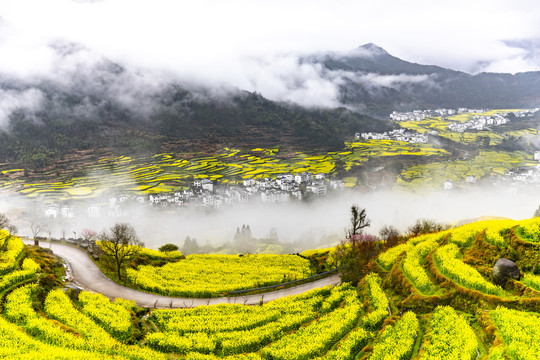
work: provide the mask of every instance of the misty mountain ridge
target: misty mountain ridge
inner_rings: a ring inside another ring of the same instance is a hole
[[[359,129],[382,131],[392,128],[389,122],[379,122],[368,116],[344,108],[328,109],[307,109],[294,104],[268,100],[260,94],[239,89],[214,89],[196,84],[183,84],[156,74],[135,72],[105,58],[95,57],[89,62],[80,61],[86,57],[87,49],[69,44],[55,44],[54,48],[60,58],[52,76],[45,77],[19,78],[5,74],[0,74],[0,128],[0,161],[26,164],[33,168],[41,168],[53,165],[67,153],[91,150],[97,154],[137,155],[173,151],[197,151],[216,152],[225,147],[247,148],[280,146],[296,150],[315,149],[341,149],[345,138]]]
[[[383,75],[397,75],[401,74],[416,75],[420,75],[438,73],[452,73],[456,74],[460,72],[432,65],[424,65],[408,62],[391,55],[384,49],[372,43],[368,43],[357,48],[351,51],[347,54],[328,54],[323,57],[323,63],[326,68],[330,70],[342,70],[358,72],[375,73]]]
[[[514,74],[496,73],[482,73],[473,75],[433,65],[425,65],[408,62],[393,56],[377,45],[369,43],[345,54],[327,54],[303,58],[304,62],[321,65],[327,78],[340,78],[338,85],[341,103],[345,106],[377,116],[385,116],[394,111],[408,111],[416,109],[469,107],[474,108],[497,108],[536,107],[540,101],[540,72],[527,72]]]
[[[540,101],[540,72],[514,74],[484,74],[472,75],[436,66],[416,64],[399,59],[375,44],[366,44],[346,53],[327,53],[298,58],[298,64],[308,66],[312,71],[308,73],[333,86],[339,100],[338,107],[316,106],[304,107],[289,101],[274,101],[257,92],[224,86],[214,87],[195,81],[184,82],[158,72],[133,70],[99,55],[80,45],[60,41],[51,45],[57,57],[52,73],[47,76],[19,77],[8,74],[0,74],[0,138],[0,161],[24,164],[37,168],[49,166],[66,153],[91,150],[95,152],[121,154],[148,154],[167,151],[218,151],[224,147],[254,148],[279,146],[297,151],[321,149],[341,149],[345,139],[351,139],[355,132],[384,131],[397,127],[385,119],[390,112],[444,107],[497,108],[535,107]],[[309,78],[286,83],[293,90],[301,89]]]

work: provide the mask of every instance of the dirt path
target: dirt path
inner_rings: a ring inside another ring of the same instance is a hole
[[[250,305],[259,304],[261,300],[266,302],[290,295],[297,295],[313,289],[329,285],[335,285],[341,283],[339,274],[294,287],[286,289],[269,292],[263,294],[229,297],[201,299],[168,297],[135,290],[118,284],[105,276],[93,262],[87,253],[81,249],[67,245],[53,242],[40,241],[40,245],[45,248],[50,248],[57,255],[63,258],[68,265],[68,273],[72,282],[85,290],[101,293],[110,298],[121,298],[135,301],[138,306],[153,308],[180,308],[223,303],[236,303]],[[25,244],[33,244],[33,241],[23,239]]]

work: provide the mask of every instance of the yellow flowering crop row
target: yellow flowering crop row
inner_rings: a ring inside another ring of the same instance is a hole
[[[526,273],[522,278],[521,281],[526,285],[530,287],[535,290],[540,291],[540,276]]]
[[[504,247],[507,245],[507,241],[503,237],[501,234],[502,231],[511,228],[517,224],[517,222],[513,220],[492,220],[485,222],[486,230],[486,241],[491,244],[500,247]]]
[[[395,325],[387,327],[383,332],[380,339],[376,341],[373,347],[373,351],[370,359],[374,360],[383,359],[393,359],[397,360],[406,359],[410,357],[419,329],[419,322],[415,314],[409,311],[404,314],[401,320],[398,321]]]
[[[293,296],[278,300],[272,302],[263,306],[261,311],[272,311],[277,310],[281,311],[282,315],[277,321],[268,323],[262,326],[250,330],[215,333],[215,338],[221,345],[223,354],[227,355],[258,351],[261,347],[266,345],[281,338],[289,331],[298,329],[302,325],[314,320],[317,316],[316,310],[320,308],[323,301],[323,291],[312,291],[306,294],[299,296]]]
[[[150,360],[165,359],[163,355],[153,351],[150,349],[137,346],[125,346],[116,340],[102,328],[85,315],[78,311],[65,293],[60,289],[56,289],[49,292],[44,304],[44,309],[48,316],[59,321],[63,324],[75,329],[86,341],[86,346],[92,349],[96,349],[112,355],[119,355],[134,359],[146,359]]]
[[[44,309],[48,316],[57,320],[64,324],[73,328],[79,332],[86,340],[94,344],[99,348],[109,348],[114,346],[116,342],[108,333],[89,318],[78,311],[73,305],[71,301],[65,293],[60,289],[55,289],[49,293],[44,304]]]
[[[435,311],[431,320],[432,330],[427,334],[428,342],[424,344],[421,359],[431,360],[448,359],[459,359],[468,360],[475,359],[477,355],[477,349],[479,345],[478,340],[472,328],[462,316],[458,315],[452,307],[446,306],[438,306]]]
[[[11,321],[16,323],[21,326],[31,334],[41,339],[45,342],[51,345],[76,349],[82,349],[86,347],[84,339],[64,330],[56,323],[42,317],[36,313],[32,306],[31,299],[31,294],[37,285],[32,285],[23,287],[17,289],[8,295],[5,307],[5,317]]]
[[[452,243],[437,249],[434,254],[434,259],[437,266],[443,274],[451,279],[460,285],[470,289],[477,290],[489,294],[498,295],[502,295],[503,292],[501,288],[484,279],[476,269],[469,265],[465,264],[462,260],[458,259],[460,252],[456,244]]]
[[[13,359],[29,359],[27,360],[38,359],[69,360],[102,360],[104,355],[96,351],[84,351],[67,349],[54,346],[43,343],[35,339],[21,330],[17,325],[7,322],[4,318],[0,317],[0,358]],[[119,360],[127,358],[119,356],[111,356],[106,358]]]
[[[450,241],[454,243],[460,247],[464,247],[469,245],[475,238],[478,233],[483,230],[483,226],[478,223],[471,223],[449,230],[451,234]]]
[[[174,251],[164,252],[157,250],[145,248],[141,248],[141,252],[140,250],[141,255],[143,255],[147,256],[152,259],[169,259],[173,260],[176,259],[180,259],[184,257],[181,251]]]
[[[262,309],[266,308],[270,311],[278,309],[282,311],[282,316],[276,321],[250,330],[225,332],[215,334],[216,340],[221,343],[222,353],[226,355],[257,351],[262,347],[281,338],[289,331],[298,329],[301,326],[313,320],[317,317],[316,309],[320,308],[322,301],[322,297],[321,292],[311,292],[311,295],[298,297],[290,297],[283,300],[277,300],[263,306]]]
[[[370,300],[371,305],[373,306],[375,310],[365,315],[362,320],[363,326],[368,330],[376,329],[388,315],[389,302],[381,287],[381,279],[376,273],[372,273],[366,276],[366,281],[368,285]]]
[[[0,317],[0,355],[5,354],[6,346],[19,351],[8,357],[14,359],[18,358],[37,359],[117,359],[150,359],[155,360],[164,359],[164,356],[149,349],[134,346],[128,347],[119,343],[103,344],[103,346],[94,342],[89,342],[84,338],[64,330],[59,323],[45,318],[36,313],[32,306],[31,293],[38,285],[29,285],[17,289],[7,296],[5,307],[5,316],[26,330],[30,334],[44,342],[37,342],[18,330],[10,329],[8,333],[4,333],[3,325],[5,320]],[[24,345],[22,350],[18,344],[8,342],[18,338],[23,339]],[[26,354],[25,352],[27,343],[32,351]]]
[[[7,274],[3,275],[0,279],[0,291],[7,289],[14,285],[33,278],[36,277],[37,271],[34,266],[40,267],[33,260],[29,259],[25,259],[25,263],[28,269],[24,269],[24,264],[22,270],[13,271]]]
[[[430,233],[417,236],[410,239],[406,242],[412,245],[417,245],[420,243],[430,240],[435,240],[438,242],[447,234],[449,233],[449,230],[439,232],[435,233]]]
[[[135,310],[136,308],[136,304],[134,301],[120,298],[116,298],[114,303],[128,310]]]
[[[22,270],[33,271],[31,272],[37,273],[39,270],[40,272],[40,266],[33,260],[29,258],[25,258],[23,261],[22,266]]]
[[[315,359],[318,360],[353,360],[356,354],[366,345],[367,341],[371,338],[371,334],[365,330],[361,328],[354,328],[348,335],[345,339],[341,341],[336,349],[330,350],[327,354]]]
[[[14,268],[16,264],[16,260],[24,249],[24,245],[20,238],[8,235],[10,234],[5,230],[0,230],[0,237],[6,237],[4,244],[5,250],[0,253],[0,274],[6,273],[10,271]]]
[[[482,222],[486,228],[486,241],[491,244],[496,246],[503,247],[507,246],[507,241],[502,237],[501,232],[504,230],[509,229],[517,225],[517,221],[513,220],[492,220],[488,221]]]
[[[127,275],[130,280],[145,290],[169,296],[198,297],[218,297],[231,291],[245,289],[261,287],[282,283],[306,277],[309,273],[309,261],[295,255],[248,255],[244,256],[232,255],[190,255],[184,260],[167,264],[161,267],[141,266],[136,270],[132,269],[127,269]]]
[[[323,296],[329,293],[329,288],[313,290],[299,296],[292,296],[283,298],[258,307],[250,307],[234,304],[223,304],[191,309],[157,310],[153,312],[152,319],[163,329],[168,329],[172,327],[184,327],[176,324],[195,324],[197,320],[205,321],[205,326],[198,327],[197,330],[208,334],[211,342],[220,347],[223,354],[227,355],[257,351],[263,346],[282,337],[287,332],[296,329],[317,317],[316,310],[321,307]],[[147,344],[154,348],[183,353],[193,351],[194,345],[189,336],[182,337],[180,333],[166,330],[162,335],[149,335]],[[265,313],[281,314],[266,323],[261,322],[259,326],[245,330],[227,330],[227,329],[247,327],[240,324],[233,326],[223,326],[223,322],[231,324],[230,318],[238,321],[242,318],[251,316],[255,319],[262,319]]]
[[[161,328],[165,331],[174,332],[178,334],[183,334],[195,332],[203,332],[212,333],[228,331],[248,330],[276,320],[282,315],[281,312],[275,310],[271,311],[261,311],[228,315],[224,316],[219,316],[219,321],[216,321],[216,315],[214,314],[207,316],[184,317],[179,321],[169,321]]]
[[[393,266],[397,259],[402,253],[407,252],[413,247],[410,243],[405,243],[393,247],[387,250],[383,253],[378,256],[378,262],[385,270],[389,270]]]
[[[262,347],[285,336],[289,331],[297,329],[303,325],[317,318],[317,313],[306,308],[306,311],[291,312],[287,313],[276,321],[251,330],[227,332],[219,333],[215,335],[216,340],[220,342],[223,354],[227,355],[258,351]]]
[[[435,236],[418,244],[408,251],[403,262],[403,272],[419,291],[425,294],[432,293],[434,290],[433,285],[428,276],[425,269],[422,266],[425,261],[428,254],[438,246]]]
[[[356,295],[356,291],[349,283],[344,283],[337,286],[333,289],[331,294],[323,301],[321,308],[321,313],[324,314],[328,313],[333,310],[343,302],[345,298],[349,297],[353,297]]]
[[[372,274],[367,275],[366,280],[369,289],[370,301],[373,306],[376,310],[387,310],[389,306],[389,302],[381,287],[381,280],[379,276],[374,273],[370,273]]]
[[[509,358],[516,359],[540,359],[540,342],[537,340],[540,339],[540,318],[538,313],[533,313],[509,309],[499,306],[497,309],[490,312],[490,316],[501,333],[506,347],[506,352]]]
[[[179,336],[174,333],[167,333],[155,332],[157,333],[152,333],[146,336],[146,344],[152,348],[163,352],[181,354],[186,354],[189,352],[194,352],[209,353],[214,351],[216,347],[216,342],[205,333],[193,333],[183,336]]]
[[[240,304],[232,304],[225,303],[206,306],[201,306],[193,308],[177,309],[159,309],[152,312],[151,318],[158,326],[162,327],[166,326],[166,323],[170,321],[176,322],[181,321],[185,318],[189,318],[201,316],[219,315],[224,316],[244,314],[250,314],[258,308],[252,307],[247,307]]]
[[[100,325],[114,337],[120,340],[126,340],[132,335],[133,329],[130,312],[124,307],[110,302],[108,298],[100,294],[84,291],[79,294],[79,300],[82,304],[82,311]]]
[[[224,357],[219,357],[214,355],[208,354],[204,354],[195,352],[191,352],[186,355],[186,360],[262,360],[261,356],[257,353],[253,353],[233,355]]]
[[[268,360],[305,360],[325,353],[335,343],[351,330],[357,324],[359,316],[361,310],[361,306],[357,298],[349,297],[345,306],[319,318],[318,320],[292,334],[283,337],[262,350],[262,357]]]
[[[531,219],[523,220],[519,222],[519,228],[518,233],[526,240],[533,242],[540,242],[540,218],[536,217]]]

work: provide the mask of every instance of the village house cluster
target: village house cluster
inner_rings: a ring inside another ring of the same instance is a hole
[[[365,140],[373,139],[376,140],[389,140],[402,141],[410,143],[428,143],[428,135],[407,131],[404,129],[397,129],[389,132],[377,133],[370,132],[364,133],[356,133],[355,136],[356,140],[361,138]]]
[[[474,115],[473,119],[466,121],[468,122],[461,123],[455,122],[450,124],[448,127],[449,130],[457,132],[464,132],[468,130],[484,130],[490,126],[498,126],[506,124],[510,121],[506,114],[497,113],[492,116],[484,116]]]
[[[498,126],[506,124],[510,121],[508,114],[504,113],[496,113],[490,116],[474,115],[472,119],[464,123],[453,123],[448,126],[449,130],[457,132],[464,132],[468,130],[484,130],[491,126]],[[522,117],[529,116],[540,110],[537,108],[534,109],[529,109],[513,113],[515,117]]]
[[[389,116],[391,120],[399,122],[400,121],[421,121],[427,118],[431,117],[442,116],[450,116],[460,112],[483,112],[483,110],[470,110],[462,108],[457,111],[453,109],[447,109],[425,110],[415,110],[411,112],[397,112],[395,111]]]
[[[409,112],[393,112],[389,116],[390,119],[397,122],[406,121],[421,121],[430,117],[441,117],[444,121],[446,116],[450,116],[463,113],[480,114],[486,112],[486,109],[480,109],[458,108],[457,110],[453,109],[420,110],[416,110]],[[497,113],[491,116],[475,115],[473,119],[464,124],[470,123],[468,128],[475,129],[471,126],[477,126],[481,123],[483,126],[490,125],[501,125],[504,118],[508,121],[507,113]],[[512,113],[519,118],[529,116],[537,112],[540,108],[534,108],[532,109],[525,109],[518,111]],[[457,123],[454,125],[461,125],[463,124]],[[455,130],[450,128],[450,130],[458,131],[460,130]]]
[[[76,215],[83,215],[91,218],[104,217],[120,217],[127,216],[128,209],[134,206],[147,206],[167,208],[181,208],[189,206],[196,206],[212,208],[220,208],[228,206],[234,203],[239,204],[259,201],[263,203],[283,203],[295,200],[299,201],[307,198],[325,196],[328,191],[342,191],[345,183],[341,180],[329,180],[324,173],[313,174],[308,171],[296,174],[280,174],[273,178],[245,179],[240,184],[234,185],[217,183],[208,179],[196,179],[190,188],[172,193],[162,193],[146,195],[136,195],[132,196],[124,195],[111,195],[107,201],[86,206],[82,208],[75,208],[67,203],[57,203],[49,205],[44,211],[45,216],[49,218],[72,218]]]

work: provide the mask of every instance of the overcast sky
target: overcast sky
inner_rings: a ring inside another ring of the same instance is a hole
[[[319,69],[297,64],[298,56],[309,53],[331,52],[345,52],[371,41],[404,60],[425,64],[433,64],[471,73],[488,71],[513,73],[540,69],[540,57],[537,52],[540,44],[540,7],[535,0],[477,0],[473,1],[395,0],[190,0],[104,0],[100,1],[68,0],[0,0],[0,72],[20,76],[40,76],[54,73],[60,59],[50,45],[60,41],[81,44],[86,49],[76,61],[85,61],[102,56],[132,68],[155,71],[186,80],[201,81],[259,91],[271,98],[301,97],[306,93],[328,99],[328,105],[333,105],[335,88],[316,76]],[[296,76],[309,80],[302,83],[304,93],[292,93],[284,79]]]

